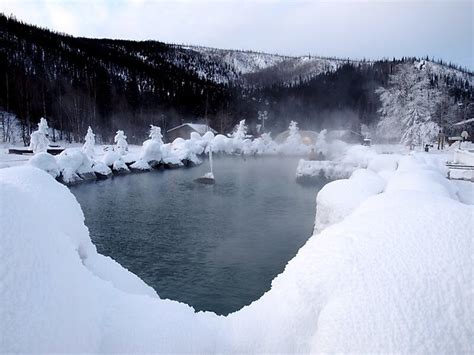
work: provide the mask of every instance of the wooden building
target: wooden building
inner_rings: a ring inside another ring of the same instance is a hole
[[[207,125],[203,124],[189,123],[185,123],[170,129],[166,133],[166,137],[169,142],[173,141],[179,137],[185,139],[190,139],[191,132],[195,132],[203,136],[206,132],[210,131],[215,134],[218,132]]]

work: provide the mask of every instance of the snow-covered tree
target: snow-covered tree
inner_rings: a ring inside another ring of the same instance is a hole
[[[246,139],[247,135],[247,131],[248,127],[245,123],[245,119],[240,121],[238,125],[235,126],[234,130],[230,136],[232,139],[231,144],[227,147],[226,151],[231,152],[241,153],[243,151],[244,145],[244,140]]]
[[[302,137],[299,131],[298,125],[296,121],[291,121],[289,127],[289,133],[287,138],[283,145],[279,145],[279,149],[281,153],[291,155],[299,155],[306,154],[310,150],[309,146],[303,143]]]
[[[236,140],[242,140],[246,138],[248,128],[246,124],[244,123],[246,122],[245,119],[243,120],[241,120],[238,125],[237,124],[233,132],[230,136]]]
[[[85,138],[85,142],[82,149],[85,154],[91,159],[92,159],[95,153],[94,151],[95,145],[95,135],[92,130],[90,126],[89,125]]]
[[[287,139],[286,142],[292,144],[297,145],[302,144],[302,140],[301,136],[299,132],[298,123],[295,121],[291,121],[289,125],[289,134]]]
[[[143,145],[142,151],[140,155],[140,159],[148,163],[153,161],[158,163],[163,157],[163,147],[164,143],[162,138],[164,137],[161,133],[161,128],[157,126],[150,125],[149,139],[144,142]]]
[[[151,125],[150,126],[150,131],[149,136],[151,140],[157,142],[161,144],[164,144],[163,140],[163,136],[161,132],[161,128],[157,126]]]
[[[42,118],[38,124],[38,130],[32,133],[30,137],[30,145],[29,147],[33,152],[35,154],[42,152],[46,152],[49,144],[49,141],[47,137],[48,131],[48,125],[46,119]]]
[[[396,72],[390,76],[388,88],[380,88],[375,91],[379,94],[382,105],[380,111],[382,118],[377,127],[377,137],[389,140],[398,140],[402,143],[407,144],[418,144],[431,141],[435,136],[439,128],[434,119],[434,114],[443,98],[443,93],[438,88],[432,87],[426,69],[422,68],[411,63],[407,63],[397,67]]]
[[[128,150],[128,144],[126,140],[127,138],[122,130],[118,130],[114,138],[114,142],[116,143],[116,151],[121,155],[125,155]]]
[[[408,145],[420,145],[426,143],[432,142],[437,135],[439,130],[439,126],[434,122],[430,120],[431,116],[426,112],[420,112],[420,109],[414,106],[402,119],[406,127],[406,128],[401,138],[401,143]]]
[[[327,130],[325,129],[323,129],[318,135],[315,144],[315,149],[317,153],[321,153],[325,156],[328,152],[328,147],[326,139],[327,134]]]

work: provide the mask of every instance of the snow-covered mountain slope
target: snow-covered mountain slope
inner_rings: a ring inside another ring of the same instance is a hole
[[[343,65],[348,64],[358,65],[359,64],[369,65],[370,62],[321,57],[315,56],[289,56],[251,51],[221,49],[197,46],[185,46],[176,48],[184,51],[188,51],[187,55],[193,55],[212,63],[220,63],[220,68],[226,68],[230,72],[225,74],[222,71],[220,76],[207,75],[207,78],[219,82],[226,82],[226,79],[245,85],[260,86],[272,85],[276,83],[283,84],[292,84],[297,82],[309,80],[320,74],[335,71]],[[198,75],[203,73],[197,70]]]
[[[274,66],[287,60],[293,59],[293,57],[250,51],[220,49],[207,47],[195,46],[189,46],[184,48],[206,56],[210,59],[220,61],[226,64],[240,74],[245,74],[252,73]]]
[[[335,58],[329,58],[310,56],[302,56],[300,57],[292,57],[256,72],[248,73],[244,75],[245,81],[248,85],[265,86],[271,85],[276,83],[281,84],[293,84],[308,81],[321,74],[335,71],[345,64],[360,65],[370,65],[372,62],[339,59]]]

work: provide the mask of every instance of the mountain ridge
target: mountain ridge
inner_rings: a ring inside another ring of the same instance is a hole
[[[114,39],[94,39],[70,36],[34,26],[0,15],[0,109],[15,114],[22,125],[24,141],[28,141],[30,133],[41,116],[47,117],[52,126],[63,132],[70,132],[68,140],[80,140],[89,124],[108,141],[116,129],[124,129],[132,140],[140,141],[145,135],[147,126],[152,123],[162,126],[164,131],[185,121],[196,122],[206,118],[219,132],[227,132],[244,117],[252,130],[258,122],[258,111],[265,110],[269,112],[268,128],[277,132],[286,129],[290,120],[297,120],[303,128],[317,130],[327,127],[359,129],[361,124],[376,125],[383,116],[379,110],[384,106],[376,89],[388,87],[398,81],[390,79],[406,65],[419,71],[430,85],[423,89],[441,93],[446,106],[453,107],[461,101],[466,106],[473,100],[473,74],[461,68],[418,58],[407,58],[371,61],[305,56],[296,57],[258,52],[172,44],[155,41],[138,41]],[[430,116],[439,117],[439,108],[433,109]]]

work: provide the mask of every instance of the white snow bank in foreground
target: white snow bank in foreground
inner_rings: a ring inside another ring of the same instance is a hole
[[[326,227],[339,221],[347,216],[362,202],[371,196],[382,192],[385,186],[385,180],[375,173],[369,170],[359,169],[354,172],[349,179],[343,179],[334,181],[324,186],[317,195],[317,203],[316,201],[317,210],[315,226],[315,231],[320,231]]]
[[[376,193],[387,183],[373,171],[358,170],[345,182],[349,193],[356,191],[358,203],[341,222],[332,225],[310,239],[272,284],[272,289],[261,298],[243,309],[226,317],[203,312],[195,313],[186,305],[158,298],[153,290],[114,261],[98,254],[89,237],[79,205],[72,194],[45,172],[32,167],[9,168],[0,170],[0,281],[0,352],[165,352],[210,353],[277,352],[281,353],[350,352],[456,353],[472,351],[473,310],[472,305],[472,244],[474,207],[457,201],[442,181],[442,175],[418,159],[413,159],[413,179],[423,180],[430,188],[420,184],[400,184],[395,175],[408,173],[397,170],[387,182],[390,192]],[[328,187],[324,197],[329,207],[342,200],[340,190]]]

